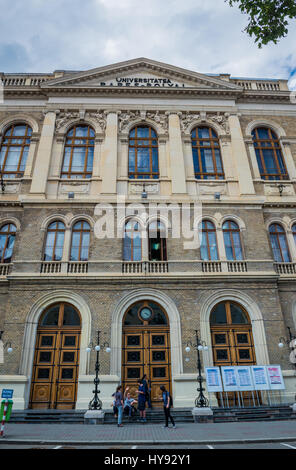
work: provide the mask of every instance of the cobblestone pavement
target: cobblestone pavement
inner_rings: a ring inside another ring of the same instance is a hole
[[[274,421],[272,422],[259,422],[199,424],[189,423],[179,424],[176,429],[164,429],[160,424],[127,425],[121,428],[114,425],[55,424],[48,424],[6,423],[4,438],[0,438],[0,446],[6,442],[21,442],[75,443],[84,443],[88,444],[103,443],[110,444],[114,443],[121,444],[146,444],[175,443],[180,445],[186,443],[199,444],[224,443],[224,441],[236,442],[253,441],[296,441],[296,428],[295,421]]]

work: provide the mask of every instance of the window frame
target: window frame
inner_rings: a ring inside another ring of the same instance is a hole
[[[5,178],[13,179],[22,178],[24,174],[28,155],[31,143],[31,139],[33,131],[31,126],[25,122],[17,122],[11,124],[6,130],[1,140],[0,149],[1,154],[2,149],[6,147],[6,149],[4,157],[3,162],[0,166],[0,174]],[[20,151],[18,155],[17,169],[14,171],[8,171],[4,169],[6,165],[9,151],[12,147],[20,148]],[[25,127],[25,133],[20,136],[13,134],[16,127]],[[24,169],[20,170],[24,154],[25,148],[27,148],[27,154],[26,159],[23,164]],[[12,143],[13,140],[22,140],[22,144],[16,143]],[[28,139],[30,142],[26,143]],[[12,177],[8,178],[10,174]],[[4,141],[7,140],[7,143]]]
[[[232,220],[233,219],[228,219],[223,222],[222,226],[223,238],[225,250],[227,261],[243,261],[245,258],[243,245],[242,241],[241,230],[238,223],[237,222]],[[242,257],[242,259],[238,259],[235,250],[235,246],[233,238],[233,233],[238,233],[239,235],[240,246]],[[225,239],[225,233],[229,233],[230,234],[230,238],[233,256],[232,259],[228,259],[227,254]],[[227,223],[231,223],[235,224],[237,228],[236,229],[229,227],[225,229],[224,226]]]
[[[67,131],[65,138],[63,156],[63,160],[60,175],[61,179],[88,179],[92,178],[93,172],[93,165],[95,146],[95,131],[91,125],[87,124],[76,124]],[[75,149],[80,149],[78,148],[84,149],[84,166],[83,171],[73,171],[72,168],[73,156],[75,152]],[[76,136],[76,130],[79,128],[88,128],[87,137]],[[91,148],[93,149],[92,160],[92,167],[91,171],[87,171],[88,164],[89,150]],[[66,153],[66,149],[70,148],[70,155],[69,159],[68,170],[64,169]],[[75,140],[83,140],[85,143],[75,144]],[[69,137],[69,133],[73,130],[73,135]],[[92,137],[90,134],[91,130],[94,134]],[[71,139],[71,143],[67,142]],[[93,140],[93,144],[89,143]]]
[[[14,223],[10,222],[9,222],[7,223],[6,223],[0,227],[0,238],[5,236],[5,242],[3,252],[0,258],[0,264],[7,264],[11,263],[11,262],[13,255],[14,246],[16,237],[16,233],[17,229]],[[13,237],[14,239],[13,241],[12,252],[11,256],[9,260],[5,260],[5,255],[8,245],[10,237]],[[8,231],[4,233],[3,229],[8,226]],[[15,230],[11,230],[11,226],[14,227]]]
[[[271,224],[270,225],[268,230],[269,236],[269,240],[273,257],[275,262],[280,263],[288,263],[292,260],[289,246],[286,232],[284,228],[280,223],[276,222],[275,222]],[[285,261],[283,256],[281,244],[279,242],[279,235],[284,235],[284,237],[287,253],[288,253],[289,261]],[[271,236],[275,236],[277,241],[277,250],[280,254],[282,260],[280,261],[277,260],[275,254],[272,244],[272,241]],[[283,231],[279,231],[271,232],[271,227],[280,227]]]
[[[149,125],[139,124],[132,128],[129,133],[128,148],[128,177],[133,180],[138,179],[143,179],[141,180],[150,179],[159,179],[159,146],[158,137],[157,133],[154,128]],[[138,172],[138,153],[140,149],[147,149],[148,147],[149,153],[149,164],[150,172]],[[135,165],[134,163],[135,170],[133,171],[130,170],[130,153],[131,149],[135,149]],[[145,128],[149,129],[149,137],[138,137],[138,128]],[[157,171],[153,171],[153,149],[157,149]],[[137,141],[146,141],[149,145],[139,145]],[[135,135],[133,138],[130,134],[135,130]],[[155,137],[151,136],[153,131],[155,133]],[[156,144],[151,143],[156,139]],[[134,145],[131,145],[131,141],[134,141]]]
[[[266,181],[289,180],[289,176],[286,165],[285,160],[278,136],[273,130],[273,129],[267,126],[256,126],[252,131],[252,136],[253,144],[255,151],[257,162],[259,169],[260,176],[262,180]],[[273,158],[278,172],[275,174],[267,172],[266,161],[264,155],[264,150],[272,150]],[[265,139],[260,138],[258,131],[261,129],[267,130],[269,138]],[[284,173],[282,172],[280,163],[279,158],[278,151],[281,157]],[[262,143],[269,143],[272,145],[266,146],[262,145]],[[262,167],[263,173],[261,170]]]
[[[211,127],[206,125],[201,126],[199,125],[192,129],[191,134],[191,142],[193,162],[194,169],[195,179],[200,180],[221,180],[225,179],[225,174],[224,169],[221,149],[219,137],[215,130]],[[211,154],[214,172],[208,172],[202,171],[203,167],[202,162],[201,149],[211,149]],[[198,130],[204,128],[209,130],[209,138],[200,138],[198,135]],[[216,150],[218,150],[220,158],[222,171],[218,171],[217,167],[217,163]],[[209,142],[211,145],[205,146],[200,144],[204,142]],[[197,158],[196,160],[195,155],[194,148],[197,152]],[[197,136],[193,137],[194,130]],[[200,171],[196,171],[198,166]]]
[[[73,226],[72,225],[71,236],[70,257],[70,261],[77,262],[84,261],[88,261],[89,257],[90,239],[91,228],[90,223],[84,220],[80,220],[76,222],[75,222]],[[72,258],[73,238],[73,233],[80,233],[79,242],[79,244],[78,259],[73,260]],[[89,234],[89,239],[87,249],[87,259],[85,260],[81,260],[81,254],[82,248],[84,248],[82,245],[83,236],[84,232]],[[80,228],[78,229],[74,228],[79,224],[82,224]],[[83,226],[84,224],[88,224],[88,228],[84,228]]]
[[[210,220],[209,219],[205,219],[200,222],[200,223],[198,227],[199,235],[199,237],[201,233],[200,245],[200,249],[201,259],[202,257],[202,252],[201,248],[202,248],[203,235],[205,232],[206,236],[206,246],[208,254],[208,259],[202,259],[202,261],[218,261],[220,258],[219,253],[219,249],[217,239],[217,233],[215,224]],[[211,254],[209,239],[209,232],[213,233],[215,234],[216,248],[217,259],[212,259]],[[212,225],[214,227],[212,228],[208,228],[208,223]],[[203,225],[205,224],[207,225],[204,229]]]
[[[63,258],[64,247],[65,245],[65,239],[66,227],[64,222],[60,220],[57,220],[50,222],[47,227],[45,240],[44,244],[43,255],[43,261],[46,262],[51,262],[56,261],[61,262]],[[45,259],[47,246],[48,234],[52,232],[56,233],[55,234],[54,241],[52,252],[52,259]],[[63,233],[63,247],[61,259],[57,260],[56,257],[56,250],[57,234],[59,233]],[[64,229],[59,229],[58,226],[59,223],[63,224]],[[54,224],[57,226],[53,229],[49,228]]]
[[[142,232],[142,228],[140,224],[137,220],[131,219],[127,221],[126,220],[124,227],[123,248],[123,261],[126,262],[141,262],[143,258],[143,245]],[[141,247],[141,255],[139,260],[134,260],[134,233],[140,233]],[[131,253],[130,259],[125,259],[125,242],[126,238],[130,238],[131,242],[130,249],[130,255]],[[127,231],[133,235],[129,237],[126,237],[127,230],[127,225],[132,222],[133,224],[132,229],[128,229],[129,230]],[[139,229],[138,230],[134,230],[135,226],[135,224],[137,224]]]

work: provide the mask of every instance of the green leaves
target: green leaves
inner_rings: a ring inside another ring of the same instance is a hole
[[[245,30],[250,36],[254,36],[259,48],[271,42],[276,44],[281,38],[286,36],[288,32],[289,19],[296,19],[296,0],[224,0],[232,6],[237,4],[242,13],[250,15],[248,19],[249,22]]]

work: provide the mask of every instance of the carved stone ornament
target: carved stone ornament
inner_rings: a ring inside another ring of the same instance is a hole
[[[99,124],[103,132],[105,131],[106,127],[106,116],[105,112],[102,112],[99,111],[95,112],[90,112],[85,115],[90,118]]]
[[[121,112],[119,115],[119,131],[123,131],[131,122],[139,118],[140,116],[140,111],[127,111],[125,112]]]
[[[79,118],[79,113],[77,112],[64,112],[59,114],[57,119],[56,120],[56,129],[59,129],[65,125],[70,121]]]
[[[205,113],[198,114],[194,113],[186,112],[187,113],[182,113],[180,120],[181,125],[181,129],[184,133],[185,132],[187,131],[192,122],[196,122],[197,124],[201,124],[205,122],[211,123],[212,122],[216,124],[217,124],[223,128],[226,134],[230,134],[230,130],[228,120],[226,116],[218,114],[214,115],[205,115]]]
[[[147,112],[146,114],[147,118],[153,121],[160,127],[161,127],[164,133],[168,133],[168,115],[164,113],[161,113],[158,111],[154,112]]]
[[[141,183],[136,183],[130,182],[129,185],[129,193],[132,194],[141,194],[143,191],[144,185]],[[158,194],[159,192],[159,184],[157,183],[145,183],[145,191],[149,194]]]

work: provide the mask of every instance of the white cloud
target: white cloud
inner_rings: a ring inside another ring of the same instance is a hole
[[[281,40],[278,45],[271,45],[259,50],[252,39],[242,32],[247,22],[247,16],[241,14],[237,8],[231,8],[222,0],[152,0],[147,1],[131,0],[52,0],[26,0],[26,9],[22,0],[1,0],[1,10],[6,12],[0,18],[0,71],[9,72],[45,72],[60,69],[83,70],[137,57],[143,56],[205,73],[229,73],[233,76],[240,76],[289,78],[295,68],[296,60],[296,22],[292,23],[288,37]]]

